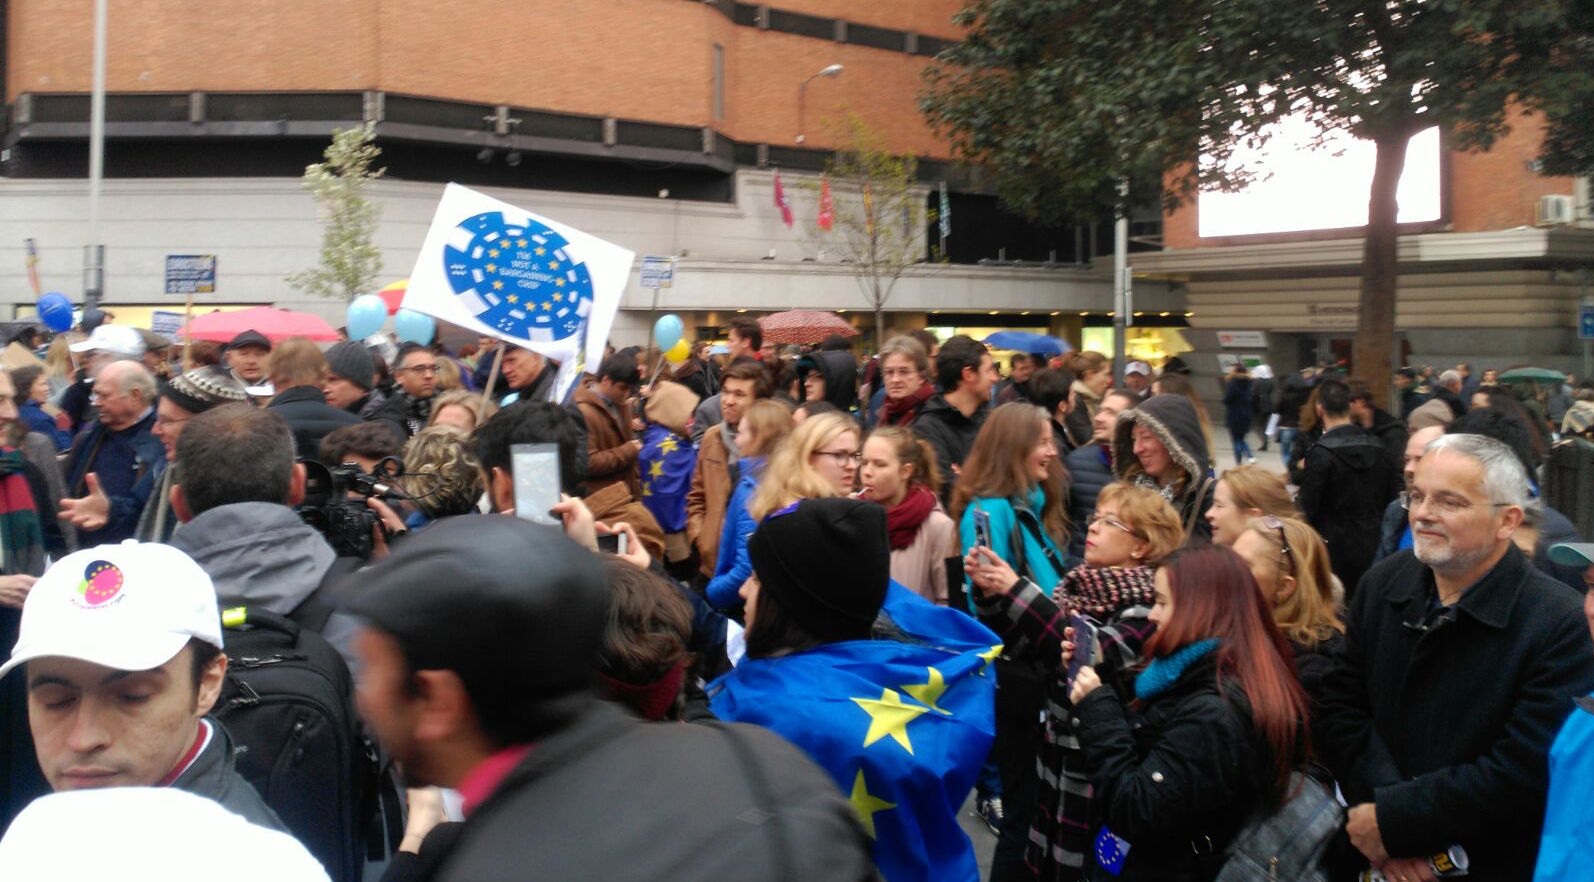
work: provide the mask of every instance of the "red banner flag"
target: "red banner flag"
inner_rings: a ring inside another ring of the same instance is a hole
[[[780,211],[783,223],[789,228],[793,225],[793,213],[785,197],[778,170],[775,170],[774,177],[773,191],[774,195],[774,203]]]
[[[821,190],[819,198],[817,225],[821,230],[830,231],[833,227],[834,217],[832,197],[827,175],[822,178]]]

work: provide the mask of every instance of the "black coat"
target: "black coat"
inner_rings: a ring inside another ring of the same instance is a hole
[[[1225,424],[1232,433],[1244,434],[1251,429],[1253,420],[1252,381],[1247,377],[1234,377],[1226,381],[1223,402],[1225,410]]]
[[[1364,430],[1370,435],[1377,439],[1385,449],[1387,465],[1403,484],[1403,463],[1408,434],[1406,425],[1384,410],[1374,407],[1372,425]]]
[[[972,417],[968,417],[938,394],[927,401],[912,425],[914,433],[929,443],[936,453],[938,467],[946,486],[943,494],[949,499],[955,479],[952,464],[961,465],[966,458],[990,409],[983,401]]]
[[[1361,576],[1371,564],[1379,547],[1384,509],[1400,490],[1396,473],[1390,469],[1384,445],[1355,425],[1344,425],[1325,432],[1306,454],[1305,464],[1297,478],[1297,502],[1309,523],[1319,532],[1328,547],[1332,569],[1349,592],[1354,591]]]
[[[1280,382],[1280,390],[1277,408],[1280,418],[1280,426],[1290,428],[1299,427],[1300,411],[1309,399],[1312,391],[1312,384],[1299,372],[1287,374]]]
[[[319,448],[321,440],[332,431],[361,422],[359,417],[347,411],[329,405],[320,389],[310,386],[298,386],[279,391],[267,405],[267,409],[281,416],[287,423],[293,435],[297,454],[302,460],[319,460]]]
[[[1437,621],[1424,621],[1434,584],[1431,571],[1405,550],[1370,569],[1349,609],[1347,640],[1324,684],[1317,743],[1351,805],[1374,801],[1382,842],[1395,857],[1431,855],[1457,844],[1467,849],[1473,882],[1532,879],[1548,781],[1547,751],[1577,697],[1594,690],[1594,648],[1575,592],[1533,568],[1526,556],[1511,545],[1500,562]]]
[[[1089,522],[1095,511],[1097,498],[1101,490],[1115,480],[1111,467],[1111,455],[1108,449],[1099,444],[1092,442],[1067,453],[1066,464],[1070,478],[1068,497],[1068,512],[1071,530],[1069,552],[1072,557],[1082,558]]]
[[[429,419],[433,398],[414,399],[401,388],[395,388],[391,395],[386,398],[380,406],[364,417],[366,421],[380,422],[392,428],[401,444],[425,427]]]
[[[428,839],[416,878],[452,882],[537,879],[542,880],[833,880],[844,882],[874,878],[868,842],[855,813],[833,781],[796,748],[771,731],[754,726],[644,723],[609,703],[596,702],[567,728],[541,741],[438,849]]]
[[[1139,713],[1128,712],[1112,688],[1104,685],[1084,698],[1076,708],[1078,738],[1085,751],[1093,789],[1092,842],[1102,822],[1131,845],[1118,882],[1138,880],[1177,882],[1210,878],[1221,863],[1224,848],[1262,798],[1258,783],[1269,780],[1272,763],[1264,743],[1255,732],[1242,694],[1220,692],[1215,657],[1210,654],[1191,665],[1171,687],[1145,702]],[[1087,879],[1114,880],[1097,865],[1086,869]]]

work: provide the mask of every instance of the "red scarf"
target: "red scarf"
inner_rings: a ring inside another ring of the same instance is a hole
[[[600,687],[610,700],[629,706],[644,719],[652,721],[663,720],[674,704],[682,689],[686,670],[686,660],[681,660],[659,679],[647,684],[632,684],[624,682],[599,672]]]
[[[922,524],[935,509],[937,501],[935,494],[922,485],[915,484],[897,505],[887,511],[887,526],[891,551],[904,550],[913,543]]]
[[[924,403],[933,395],[933,387],[928,383],[922,383],[914,393],[899,399],[885,398],[881,407],[880,425],[899,426],[910,424]]]

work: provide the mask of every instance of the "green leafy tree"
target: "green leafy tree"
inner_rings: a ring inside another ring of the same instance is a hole
[[[297,289],[320,296],[349,300],[373,290],[382,265],[381,252],[373,240],[379,214],[378,208],[366,195],[370,183],[383,175],[384,170],[371,168],[381,151],[374,143],[375,125],[369,122],[358,128],[334,131],[332,141],[323,154],[325,161],[307,166],[301,182],[316,201],[323,232],[319,266],[289,276],[287,282]]]
[[[858,116],[849,114],[845,120],[845,148],[835,153],[827,163],[827,173],[834,187],[832,231],[815,230],[816,239],[826,248],[834,248],[851,270],[874,314],[876,346],[885,339],[884,308],[905,271],[924,260],[924,236],[923,195],[917,186],[917,159],[911,155],[893,153],[883,147],[882,141]]]
[[[959,15],[969,34],[928,69],[920,107],[960,154],[991,169],[1005,201],[1038,221],[1097,215],[1158,198],[1171,210],[1200,189],[1241,190],[1257,173],[1235,161],[1239,150],[1265,144],[1270,126],[1290,114],[1304,114],[1324,133],[1344,131],[1375,144],[1377,157],[1369,198],[1354,358],[1356,371],[1385,396],[1390,375],[1396,293],[1397,189],[1410,136],[1437,124],[1451,149],[1484,150],[1504,133],[1515,111],[1541,112],[1551,127],[1548,144],[1567,143],[1555,158],[1577,163],[1578,124],[1586,134],[1594,67],[1589,64],[1590,12],[1574,12],[1574,0],[1316,0],[1307,4],[1269,0],[1146,0],[1130,3],[1089,0],[976,0]],[[1131,183],[1126,200],[1117,194],[1120,180]]]

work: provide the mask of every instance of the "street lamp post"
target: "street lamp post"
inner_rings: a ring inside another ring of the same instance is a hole
[[[845,67],[838,63],[829,65],[817,73],[808,77],[798,86],[798,133],[795,140],[798,145],[806,142],[805,129],[805,121],[804,107],[805,91],[809,82],[819,77],[837,77]]]

